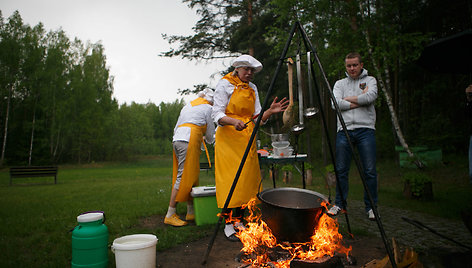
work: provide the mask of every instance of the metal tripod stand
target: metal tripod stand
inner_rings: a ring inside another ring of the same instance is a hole
[[[261,111],[256,121],[254,129],[249,140],[243,156],[222,210],[222,212],[227,210],[229,204],[251,147],[253,143],[261,122],[263,113],[267,109],[272,92],[279,73],[296,30],[301,34],[306,50],[312,53],[327,86],[329,95],[346,136],[352,151],[354,152],[352,143],[347,132],[347,128],[335,99],[332,91],[318,56],[302,25],[297,21],[292,27],[287,41],[280,57],[269,87],[266,97],[263,103]],[[371,195],[367,187],[361,163],[356,154],[352,154],[359,172],[365,190],[372,207],[378,227],[389,257],[391,263],[393,268],[397,268],[395,261],[393,251],[388,241],[376,207],[375,206]],[[339,187],[339,182],[338,175],[336,170],[334,154],[330,140],[323,107],[321,106],[320,111],[324,128],[328,142],[330,154],[336,174],[337,187]],[[220,227],[223,217],[220,217],[215,227],[215,230],[203,259],[202,264],[206,264],[209,255]],[[320,105],[322,104],[319,90],[315,83],[315,90]],[[345,215],[349,233],[351,233],[349,221],[347,212]],[[312,77],[315,82],[315,72],[313,68],[310,68]],[[346,209],[345,201],[342,209]],[[341,200],[345,200],[342,195]],[[310,67],[313,64],[309,62]]]

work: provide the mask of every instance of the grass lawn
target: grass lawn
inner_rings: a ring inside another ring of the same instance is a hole
[[[0,170],[0,249],[4,257],[0,259],[0,267],[69,267],[71,259],[71,229],[77,225],[76,216],[83,212],[95,210],[106,211],[106,224],[109,229],[109,245],[115,239],[124,235],[140,233],[154,233],[158,238],[157,250],[161,251],[182,243],[212,234],[214,226],[188,226],[181,228],[160,228],[144,229],[138,224],[141,219],[157,214],[164,215],[167,209],[169,197],[172,166],[170,157],[150,157],[131,163],[104,163],[76,166],[60,166],[57,185],[53,185],[53,178],[16,179],[13,186],[9,186],[8,169]],[[466,159],[450,157],[444,160],[448,164],[428,168],[425,172],[433,178],[434,201],[407,200],[402,196],[403,185],[400,175],[407,170],[398,168],[394,161],[380,161],[378,165],[379,173],[379,201],[381,205],[420,211],[441,217],[459,219],[461,210],[472,208],[471,186],[468,180]],[[349,198],[361,200],[363,189],[357,172],[353,166]],[[315,168],[313,184],[306,188],[328,195],[328,190],[320,173]],[[213,172],[201,172],[200,185],[214,184]],[[296,175],[291,184],[284,184],[280,179],[277,183],[277,187],[288,186],[301,188],[300,178]],[[110,268],[114,266],[114,255],[109,251]],[[271,180],[264,180],[264,187],[272,188]],[[180,215],[186,211],[182,203],[178,208]],[[334,199],[334,189],[330,190]]]
[[[212,226],[199,227],[191,226],[184,228],[167,228],[163,230],[143,230],[136,226],[140,219],[155,214],[165,214],[168,207],[172,169],[172,163],[169,157],[159,157],[142,160],[136,163],[109,163],[80,166],[59,166],[58,185],[53,185],[53,178],[16,179],[13,186],[9,186],[9,177],[7,169],[0,171],[0,248],[4,257],[0,259],[0,267],[70,267],[71,255],[71,230],[77,225],[76,216],[86,211],[101,210],[105,212],[107,225],[110,234],[109,243],[111,244],[115,238],[129,234],[142,233],[155,233],[159,239],[157,246],[159,251],[186,241],[207,235]],[[201,184],[213,184],[211,175],[201,172]],[[110,267],[114,267],[114,254],[109,252]],[[183,214],[186,208],[179,205],[179,209]]]

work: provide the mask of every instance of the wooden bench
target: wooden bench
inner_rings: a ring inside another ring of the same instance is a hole
[[[207,172],[212,169],[213,165],[213,163],[211,164],[211,168],[209,163],[200,163],[200,171],[207,171]]]
[[[16,167],[11,167],[10,170],[10,185],[12,185],[12,179],[15,178],[40,177],[54,177],[54,184],[58,183],[57,182],[57,177],[58,167],[56,166],[18,166]]]

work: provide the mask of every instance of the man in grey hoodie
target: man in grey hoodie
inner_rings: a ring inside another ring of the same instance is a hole
[[[364,196],[365,210],[370,220],[375,220],[375,216],[371,207],[377,205],[377,184],[376,161],[376,149],[375,130],[376,114],[374,104],[377,97],[377,83],[375,78],[368,75],[367,70],[363,69],[363,63],[359,53],[349,53],[345,59],[346,73],[347,77],[336,82],[333,89],[334,96],[341,113],[346,126],[349,137],[352,143],[358,150],[367,186],[374,203],[372,206],[366,192]],[[348,179],[349,172],[352,156],[352,152],[343,129],[338,118],[337,126],[336,147],[336,166],[339,182],[336,188],[336,192],[335,205],[329,209],[328,213],[332,215],[337,215],[341,210],[346,208],[349,184]]]

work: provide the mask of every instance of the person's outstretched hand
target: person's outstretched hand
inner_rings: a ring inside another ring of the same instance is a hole
[[[270,106],[269,111],[270,109],[271,114],[273,114],[285,111],[287,108],[289,104],[289,100],[285,97],[279,101],[277,101],[279,97],[275,97],[273,101]]]

